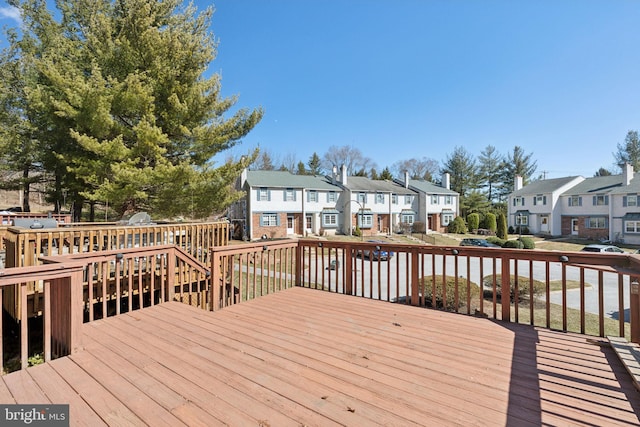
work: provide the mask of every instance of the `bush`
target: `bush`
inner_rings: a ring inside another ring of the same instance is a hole
[[[468,229],[473,230],[477,230],[479,227],[480,222],[480,218],[478,213],[472,213],[468,215],[467,216],[467,223]]]
[[[496,216],[494,213],[488,212],[490,213],[486,213],[484,218],[482,222],[482,227],[489,230],[493,231],[495,233],[497,230],[497,221]]]
[[[515,234],[515,230],[513,226],[509,226],[508,229],[508,234]]]
[[[492,236],[488,237],[485,239],[490,243],[496,244],[502,247],[505,244],[506,240],[498,237]]]
[[[464,234],[468,232],[467,226],[463,218],[459,216],[458,216],[449,224],[447,229],[449,233],[462,234]]]
[[[362,230],[356,224],[356,226],[352,233],[354,237],[355,236],[358,237],[362,237]]]
[[[425,222],[417,221],[413,223],[413,231],[416,233],[425,233],[426,231],[426,226]]]
[[[411,223],[403,222],[398,223],[400,235],[401,234],[410,234],[412,231],[413,227]]]
[[[518,288],[516,293],[515,286],[515,276],[510,276],[510,301],[515,302],[516,294],[518,297],[518,302],[526,301],[530,301],[530,281],[528,277],[518,276]],[[484,298],[493,298],[493,275],[488,275],[483,278],[484,290]],[[533,284],[534,299],[543,294],[546,288],[545,283],[534,279]],[[501,274],[496,274],[496,289],[497,299],[500,300],[501,296]]]
[[[443,303],[443,280],[442,276],[436,276],[436,308],[444,308],[447,310],[456,311],[460,308],[466,305],[467,297],[467,280],[463,277],[458,277],[458,304],[455,303],[455,276],[445,276],[446,290],[446,304]],[[420,281],[422,287],[421,296],[425,298],[425,304],[429,307],[433,307],[433,276],[422,277]],[[478,285],[473,282],[469,282],[470,297],[471,301],[479,298],[480,291]]]
[[[499,237],[503,239],[507,239],[508,238],[507,227],[507,223],[505,215],[502,212],[498,214],[497,221],[497,228],[496,233],[497,237]]]
[[[522,242],[524,250],[525,249],[535,249],[535,241],[531,238],[522,236],[518,239]]]
[[[524,247],[524,243],[519,240],[515,239],[517,240],[507,240],[502,246],[502,247],[506,248],[510,248],[523,249]]]

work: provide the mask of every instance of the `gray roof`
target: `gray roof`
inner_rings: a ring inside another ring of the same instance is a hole
[[[614,188],[610,193],[617,194],[636,193],[640,194],[640,172],[634,173],[634,177],[627,186],[622,186]]]
[[[301,188],[318,190],[337,191],[341,191],[340,185],[332,184],[330,179],[324,176],[304,175],[296,175],[286,171],[247,171],[247,176],[246,183],[252,187],[287,188]]]
[[[540,180],[534,181],[526,185],[522,188],[511,193],[512,196],[528,195],[533,194],[542,194],[551,193],[557,190],[561,187],[569,183],[580,176],[570,176],[568,177],[556,178],[552,179]]]
[[[344,187],[352,191],[370,192],[382,192],[403,195],[415,195],[416,192],[392,181],[386,180],[374,180],[366,177],[354,176],[349,176],[347,179],[347,183]]]
[[[602,176],[587,178],[583,181],[562,194],[563,196],[580,195],[582,194],[610,192],[614,189],[622,186],[623,180],[623,175],[613,175],[611,176]]]
[[[454,195],[458,195],[458,193],[454,191],[435,184],[426,180],[422,180],[410,179],[409,184],[410,188],[412,188],[420,192],[427,194],[435,194]]]

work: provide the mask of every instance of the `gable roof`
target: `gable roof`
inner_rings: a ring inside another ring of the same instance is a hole
[[[435,184],[425,180],[409,179],[409,187],[426,194],[435,194],[454,195],[458,195],[457,192]]]
[[[324,176],[304,175],[296,175],[286,171],[264,171],[247,171],[246,183],[251,187],[287,188],[300,188],[318,190],[337,191],[341,191],[341,187],[336,184],[331,183],[330,179]]]
[[[357,191],[373,193],[377,192],[381,192],[405,195],[415,195],[416,192],[392,181],[384,180],[373,180],[367,177],[353,176],[348,176],[347,183],[344,187],[352,191]]]
[[[561,195],[565,196],[578,195],[593,193],[606,193],[610,192],[618,187],[621,187],[623,183],[623,175],[612,175],[610,176],[602,176],[586,178],[585,180],[566,191]]]
[[[536,194],[540,194],[551,193],[570,183],[577,178],[583,178],[580,176],[570,176],[568,177],[556,178],[550,179],[533,181],[522,188],[511,193],[511,196],[516,196]]]
[[[634,177],[630,181],[629,185],[626,186],[622,185],[613,189],[611,192],[613,194],[617,194],[636,193],[640,194],[640,172],[634,173]]]

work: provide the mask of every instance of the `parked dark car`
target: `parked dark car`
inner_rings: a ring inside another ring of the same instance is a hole
[[[495,248],[499,248],[500,246],[496,244],[491,243],[484,239],[472,238],[465,238],[461,240],[460,246],[474,246],[478,247]]]
[[[369,250],[358,250],[357,255],[363,257],[369,258],[375,260],[387,260],[394,256],[394,252],[381,249],[375,249],[371,251]],[[386,243],[383,241],[373,240],[369,240],[368,243],[376,243],[378,248],[380,244]]]
[[[591,244],[584,247],[583,247],[581,251],[590,252],[599,252],[618,253],[622,253],[626,252],[622,249],[616,246],[611,245],[595,244]]]

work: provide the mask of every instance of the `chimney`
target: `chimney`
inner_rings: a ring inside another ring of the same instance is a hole
[[[345,165],[342,165],[341,168],[341,184],[346,186],[347,184],[347,170]]]
[[[337,167],[333,165],[331,177],[332,179],[332,184],[336,184],[337,178]]]
[[[624,186],[628,186],[633,178],[634,174],[634,170],[632,165],[628,163],[625,163],[623,167],[623,184]]]
[[[240,180],[240,187],[238,188],[242,189],[247,179],[247,168],[244,168],[241,173]]]
[[[408,171],[405,171],[404,174],[404,187],[407,188],[409,187],[409,175]]]
[[[520,190],[523,186],[523,180],[522,176],[518,175],[516,175],[514,185],[514,191],[516,191]]]
[[[450,190],[450,174],[448,173],[444,173],[442,176],[442,187],[448,190]]]

